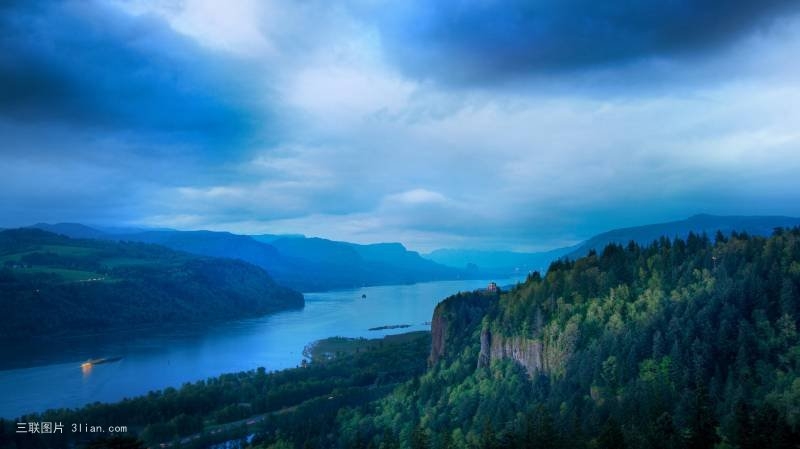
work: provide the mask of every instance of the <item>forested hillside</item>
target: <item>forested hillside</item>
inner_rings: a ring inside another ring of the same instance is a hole
[[[70,238],[36,229],[17,229],[0,232],[0,315],[3,319],[0,335],[2,339],[69,333],[86,333],[145,325],[163,325],[255,316],[269,312],[303,306],[302,294],[276,284],[263,269],[241,261],[194,256],[155,245]]]
[[[340,413],[340,427],[347,438],[341,446],[461,448],[466,447],[626,448],[791,448],[800,443],[800,346],[797,332],[800,283],[800,230],[794,229],[766,238],[735,234],[714,240],[692,234],[685,241],[663,239],[648,247],[611,245],[574,262],[555,262],[544,277],[534,273],[524,284],[497,298],[481,293],[452,297],[440,305],[434,317],[432,367],[422,378],[398,388],[393,395],[371,407]],[[387,445],[383,435],[399,435]],[[444,335],[437,347],[436,334]],[[483,309],[483,319],[474,318]]]

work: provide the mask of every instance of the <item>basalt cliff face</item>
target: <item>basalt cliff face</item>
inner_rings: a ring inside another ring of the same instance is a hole
[[[431,323],[431,336],[432,340],[431,345],[431,352],[429,358],[429,365],[432,365],[438,362],[444,354],[445,350],[445,340],[447,323],[441,310],[441,303],[436,308]]]
[[[470,346],[474,346],[477,353],[477,367],[485,367],[498,360],[509,359],[524,367],[531,377],[538,374],[557,375],[563,372],[567,361],[574,351],[577,340],[577,327],[570,325],[563,329],[554,323],[544,324],[541,312],[537,313],[532,332],[533,337],[514,335],[506,335],[492,329],[491,318],[486,318],[497,304],[498,294],[477,291],[470,293],[463,293],[448,298],[436,307],[432,320],[432,341],[429,365],[432,366],[449,355],[458,353]]]
[[[493,360],[507,359],[511,359],[525,368],[529,375],[533,376],[536,373],[545,371],[544,367],[543,348],[541,341],[518,336],[512,337],[505,337],[501,335],[492,333],[489,329],[485,328],[481,331],[480,340],[480,352],[478,362],[478,367],[488,366]]]
[[[477,291],[469,293],[460,293],[450,297],[439,303],[435,309],[431,323],[432,342],[428,365],[433,365],[443,358],[457,351],[461,351],[466,345],[477,344],[482,321],[491,307],[496,303],[498,295],[494,293]]]

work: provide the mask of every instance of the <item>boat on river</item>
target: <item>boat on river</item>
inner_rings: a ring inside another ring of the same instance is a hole
[[[115,362],[120,360],[123,358],[120,356],[116,357],[100,358],[90,359],[85,362],[81,364],[81,367],[90,367],[96,365]]]

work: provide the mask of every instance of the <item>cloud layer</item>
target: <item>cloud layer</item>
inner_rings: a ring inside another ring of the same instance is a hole
[[[203,51],[193,40],[175,33],[166,23],[153,16],[131,16],[99,2],[44,2],[30,1],[0,9],[0,41],[4,44],[0,59],[0,113],[7,118],[28,124],[35,122],[61,123],[78,128],[109,129],[142,133],[159,134],[207,143],[232,140],[256,131],[249,119],[261,105],[251,104],[242,85],[243,77],[235,72],[236,61],[232,58]]]
[[[532,250],[569,244],[609,228],[681,218],[695,213],[800,215],[800,194],[795,181],[800,165],[800,66],[800,22],[790,1],[750,1],[516,2],[394,2],[354,0],[347,3],[189,0],[154,2],[119,0],[4,3],[0,8],[0,178],[0,226],[62,221],[216,229],[252,233],[300,233],[360,242],[401,241],[416,249],[463,247]]]
[[[413,1],[379,5],[380,28],[393,57],[412,75],[449,81],[470,83],[491,82],[538,73],[550,74],[629,63],[640,59],[666,57],[710,52],[735,43],[758,27],[767,27],[784,14],[797,10],[797,3],[791,0],[698,0],[639,0],[620,2],[607,2],[588,0],[517,0],[507,1],[493,0],[477,1],[448,0],[439,2]]]

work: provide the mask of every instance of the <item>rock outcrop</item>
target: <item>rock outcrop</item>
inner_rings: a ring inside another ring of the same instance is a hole
[[[448,354],[449,348],[456,348],[460,350],[467,345],[476,343],[482,320],[489,310],[496,302],[498,295],[484,291],[476,291],[469,293],[460,293],[450,297],[439,303],[435,309],[431,322],[432,344],[429,359],[429,365],[432,366]]]
[[[507,335],[492,330],[491,320],[484,319],[497,303],[498,295],[484,291],[477,291],[470,293],[460,293],[444,300],[436,307],[431,323],[432,340],[429,366],[433,366],[453,351],[461,351],[472,345],[477,352],[479,343],[478,367],[487,367],[495,360],[510,359],[524,367],[531,377],[540,374],[556,376],[563,375],[568,361],[574,352],[578,338],[578,326],[573,321],[561,326],[555,322],[546,323],[541,311],[536,311],[532,321],[531,336]]]
[[[445,347],[445,330],[447,325],[442,312],[440,309],[441,304],[436,307],[431,323],[431,336],[432,340],[431,345],[431,352],[429,358],[429,366],[435,364],[444,355]]]
[[[480,338],[480,351],[478,363],[478,367],[488,366],[493,360],[509,359],[513,360],[525,368],[528,374],[532,376],[539,372],[545,371],[543,353],[543,346],[541,341],[517,336],[513,337],[505,337],[501,335],[494,334],[488,329],[484,328],[481,333]]]

